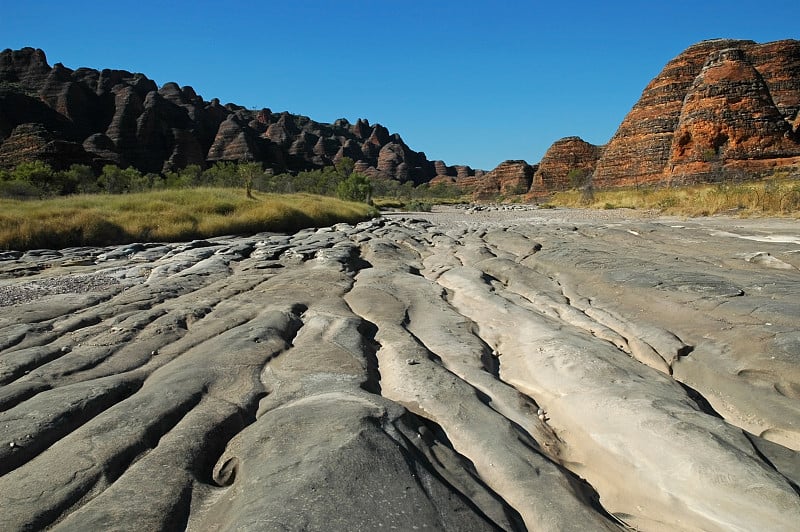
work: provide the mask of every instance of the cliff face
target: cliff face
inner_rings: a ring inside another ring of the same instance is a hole
[[[357,161],[357,168],[372,175],[417,183],[425,182],[438,175],[435,166],[423,153],[411,150],[399,135],[390,133],[385,127],[360,119],[354,125],[343,119],[330,124],[316,122],[307,117],[285,113],[272,113],[270,109],[249,110],[234,104],[221,105],[217,98],[206,102],[191,88],[168,83],[160,88],[144,75],[118,70],[70,69],[60,64],[49,67],[44,52],[32,48],[0,51],[0,167],[8,167],[34,159],[44,160],[59,169],[74,163],[90,164],[97,167],[110,163],[135,167],[144,172],[160,172],[178,169],[190,164],[208,165],[216,161],[258,161],[277,172],[310,169],[330,165],[346,155]],[[459,172],[454,168],[447,171],[455,175]]]
[[[789,40],[763,44],[748,41],[720,40],[702,42],[689,48],[667,64],[660,74],[650,82],[607,146],[594,171],[594,183],[598,186],[618,186],[676,180],[689,181],[715,179],[727,170],[742,167],[755,171],[778,165],[797,163],[800,152],[797,129],[798,111],[800,107],[800,41]]]

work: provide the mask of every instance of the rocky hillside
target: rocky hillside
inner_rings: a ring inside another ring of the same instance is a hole
[[[777,168],[800,167],[800,41],[788,40],[759,44],[752,41],[719,39],[702,42],[692,46],[668,63],[659,75],[650,82],[609,143],[604,146],[595,146],[577,137],[569,137],[555,141],[537,166],[529,191],[533,196],[571,188],[570,171],[592,175],[595,187],[610,187],[664,182],[679,184],[750,176]],[[475,188],[477,197],[486,189],[499,189],[497,183],[483,182]],[[514,179],[520,182],[526,180],[527,170],[517,163]],[[505,181],[512,179],[507,161],[486,177],[502,169]],[[461,185],[471,186],[470,180],[460,180]]]
[[[9,167],[33,159],[44,160],[59,169],[78,162],[98,167],[108,163],[135,167],[144,172],[164,172],[195,164],[203,166],[219,161],[258,161],[277,172],[309,169],[330,165],[345,155],[357,162],[357,169],[370,175],[418,183],[426,182],[438,174],[470,176],[475,173],[468,167],[449,167],[440,161],[428,161],[424,153],[411,150],[398,134],[392,134],[383,126],[360,119],[353,125],[343,118],[332,124],[316,122],[307,117],[263,109],[257,112],[234,104],[222,105],[217,98],[207,102],[190,87],[167,83],[160,87],[144,75],[120,70],[70,69],[59,63],[50,67],[42,50],[27,48],[20,50],[3,50],[0,57],[0,167]]]
[[[534,175],[531,192],[538,193],[569,189],[592,174],[602,153],[603,147],[591,144],[578,137],[573,136],[564,138],[557,141],[547,150]]]
[[[800,40],[786,40],[763,44],[747,41],[720,39],[701,42],[692,46],[668,63],[659,75],[650,82],[605,149],[594,173],[594,184],[603,187],[667,181],[690,181],[713,180],[735,170],[756,172],[800,163],[800,135],[798,131],[798,111],[800,107]]]
[[[504,161],[490,173],[428,160],[424,153],[411,150],[398,135],[360,118],[354,125],[341,118],[333,124],[319,123],[300,115],[249,110],[237,105],[204,100],[191,88],[168,83],[160,87],[146,76],[118,70],[69,69],[58,63],[50,68],[42,51],[30,48],[0,53],[0,168],[31,159],[41,159],[58,168],[74,163],[131,165],[145,172],[164,172],[192,164],[207,165],[217,161],[257,160],[278,173],[328,166],[345,155],[357,161],[356,169],[369,175],[419,183],[432,181],[457,184],[480,198],[527,193],[535,196],[573,187],[578,178],[591,175],[597,188],[665,182],[677,184],[751,175],[782,167],[800,166],[800,40],[787,40],[761,44],[750,41],[719,39],[694,44],[667,64],[658,76],[650,82],[607,146],[596,146],[572,136],[556,141],[538,165],[519,160]]]

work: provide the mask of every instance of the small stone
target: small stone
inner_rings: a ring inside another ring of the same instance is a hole
[[[536,415],[541,416],[545,414],[545,412],[543,408],[539,408]]]
[[[546,416],[544,414],[540,414],[538,417],[540,421],[545,422],[546,422]]]
[[[415,360],[417,359],[410,358],[405,360],[408,365],[415,365],[419,364],[419,361]]]
[[[69,353],[71,350],[72,349],[68,346],[64,346],[59,350],[63,353]]]
[[[16,443],[12,441],[12,442],[9,443],[9,447],[11,448],[15,448],[16,447]]]

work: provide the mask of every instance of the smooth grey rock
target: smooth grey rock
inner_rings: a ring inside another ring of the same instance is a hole
[[[634,213],[534,209],[523,206],[436,209],[431,213],[388,215],[368,222],[283,235],[226,236],[205,241],[11,253],[0,256],[0,519],[0,529],[123,530],[415,530],[598,530],[634,527],[644,530],[790,530],[800,519],[797,464],[800,447],[800,343],[797,226],[792,221],[762,220],[630,218]]]

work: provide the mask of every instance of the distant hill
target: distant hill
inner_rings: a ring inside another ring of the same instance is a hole
[[[474,190],[477,198],[524,189],[531,195],[543,195],[570,188],[589,179],[597,188],[653,184],[683,184],[755,177],[779,169],[800,172],[800,40],[786,40],[760,44],[750,41],[719,39],[695,44],[670,61],[656,78],[649,83],[608,144],[597,147],[575,136],[556,140],[538,164],[530,165],[523,161],[506,161],[478,181],[473,178],[449,180]]]
[[[427,182],[438,174],[470,176],[475,174],[469,167],[449,167],[440,161],[428,161],[425,154],[410,149],[398,134],[392,134],[383,126],[360,119],[353,125],[343,118],[331,124],[317,122],[307,117],[288,113],[273,113],[270,109],[250,110],[235,104],[221,104],[217,98],[207,102],[190,87],[167,82],[160,88],[143,74],[118,70],[81,68],[73,70],[59,63],[49,66],[44,52],[38,48],[0,51],[0,167],[12,167],[21,162],[40,159],[59,169],[78,162],[98,168],[105,164],[134,167],[143,172],[164,172],[179,169],[191,164],[206,166],[217,161],[256,161],[277,172],[306,170],[330,165],[345,155],[356,161],[356,169],[369,175],[418,183]]]
[[[345,155],[357,161],[356,169],[369,175],[411,182],[456,183],[479,198],[521,194],[544,195],[589,181],[599,188],[662,183],[679,184],[755,176],[781,168],[800,170],[800,40],[785,40],[762,44],[744,40],[716,39],[695,44],[670,61],[652,81],[606,145],[595,146],[575,136],[557,140],[537,165],[519,159],[506,161],[488,173],[465,166],[449,166],[441,161],[428,161],[424,153],[411,150],[398,134],[392,134],[383,126],[360,119],[353,125],[343,118],[332,124],[318,123],[305,116],[248,109],[214,99],[208,103],[191,88],[168,82],[160,88],[144,75],[118,70],[70,69],[58,63],[50,68],[42,51],[30,48],[0,52],[0,167],[9,167],[27,160],[42,159],[58,169],[80,162],[97,168],[108,163],[134,167],[144,172],[165,172],[193,164],[207,166],[216,161],[257,161],[277,172],[305,170],[330,165]]]

